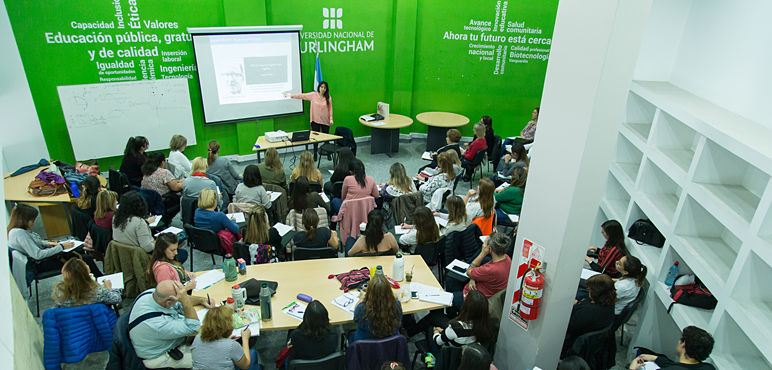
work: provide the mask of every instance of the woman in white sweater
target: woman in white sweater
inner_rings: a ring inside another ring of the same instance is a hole
[[[173,175],[177,178],[187,178],[191,173],[191,162],[183,153],[187,145],[187,139],[181,135],[174,135],[170,142],[170,152],[167,160],[174,168]]]
[[[617,300],[615,304],[615,315],[620,315],[624,308],[637,297],[641,287],[644,283],[647,272],[647,268],[637,257],[631,256],[625,256],[618,260],[615,264],[616,269],[622,274],[622,278],[616,279],[615,285]]]

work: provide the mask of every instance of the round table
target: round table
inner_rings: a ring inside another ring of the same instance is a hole
[[[359,122],[363,125],[371,127],[371,154],[375,154],[386,153],[390,158],[392,153],[399,151],[399,129],[412,125],[413,121],[410,117],[393,113],[388,115],[384,120],[372,121],[366,121],[360,117]]]
[[[447,112],[424,112],[417,115],[416,119],[428,127],[426,151],[432,152],[445,145],[446,145],[445,137],[448,129],[464,126],[469,123],[470,119],[465,116],[459,114]]]

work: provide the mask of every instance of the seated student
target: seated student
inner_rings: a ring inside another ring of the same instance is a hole
[[[478,123],[483,125],[485,130],[483,136],[478,136],[476,132],[473,138],[476,140],[481,137],[484,137],[488,146],[486,151],[489,157],[492,155],[492,146],[494,143],[494,133],[492,125],[492,118],[487,115],[482,116]],[[467,144],[464,145],[467,146]]]
[[[274,148],[270,148],[265,151],[265,159],[263,163],[257,164],[260,171],[263,184],[270,184],[279,186],[285,189],[287,189],[286,175],[284,171],[283,165],[279,158],[278,151]]]
[[[473,290],[467,295],[461,308],[459,316],[449,322],[446,328],[435,327],[432,339],[435,354],[439,353],[438,346],[443,346],[447,345],[457,347],[478,342],[486,344],[491,343],[495,336],[494,327],[492,320],[489,315],[487,298],[479,291]]]
[[[489,298],[501,290],[506,289],[511,263],[511,258],[505,253],[510,241],[508,236],[502,233],[495,232],[489,236],[484,243],[478,256],[471,263],[465,274],[470,278],[468,283],[464,286],[463,291],[455,291],[450,284],[446,284],[446,290],[450,291],[454,294],[453,301],[453,306],[457,308],[461,307],[465,296],[472,290],[477,290],[484,294],[486,298]],[[491,259],[488,263],[482,264],[484,259],[490,255]]]
[[[312,153],[306,150],[307,151],[302,152],[300,156],[299,165],[293,169],[292,173],[291,171],[290,181],[294,181],[300,177],[304,176],[311,182],[320,183],[318,184],[322,185],[322,176],[320,171],[316,168]]]
[[[212,231],[216,234],[225,229],[235,235],[239,234],[239,228],[236,222],[232,220],[223,212],[216,211],[217,204],[216,195],[211,189],[204,189],[199,193],[198,204],[198,209],[195,210],[194,219],[194,225],[199,228],[208,229]]]
[[[519,144],[513,144],[512,149],[512,153],[507,153],[502,156],[497,166],[497,171],[505,177],[510,177],[514,168],[521,167],[528,169],[531,160],[528,158],[527,153],[523,144],[517,143]]]
[[[268,245],[274,248],[280,247],[282,238],[276,229],[270,226],[266,212],[262,206],[256,205],[246,214],[247,224],[243,242],[247,244],[250,252],[250,257],[253,262],[255,261],[258,251],[261,246]]]
[[[683,330],[675,350],[678,357],[678,363],[672,360],[663,355],[642,354],[634,359],[629,366],[629,370],[635,370],[644,368],[646,362],[654,362],[660,369],[667,370],[680,370],[684,369],[703,370],[714,370],[715,366],[702,361],[706,360],[712,351],[714,344],[714,339],[709,333],[702,329],[695,326],[687,326]]]
[[[312,209],[318,207],[324,208],[328,215],[330,211],[330,206],[322,199],[320,194],[312,190],[311,192],[309,180],[304,176],[300,176],[294,183],[290,200],[291,209],[294,209],[297,214],[302,214],[304,210],[310,208]],[[288,215],[290,218],[292,215]]]
[[[445,151],[438,156],[439,172],[426,180],[426,182],[419,186],[419,190],[423,195],[424,202],[426,203],[430,202],[434,191],[440,188],[444,188],[453,189],[454,181],[457,175],[453,165],[452,157],[449,155],[454,151]]]
[[[477,190],[471,189],[469,190],[464,198],[464,202],[466,203],[466,211],[468,219],[473,220],[479,217],[483,217],[487,218],[493,215],[495,203],[494,195],[495,187],[494,183],[490,179],[484,178],[479,181]]]
[[[431,153],[432,160],[430,164],[419,168],[419,172],[427,167],[432,168],[436,168],[438,165],[438,155],[446,151],[451,150],[455,151],[460,159],[461,154],[460,141],[462,137],[460,131],[457,129],[453,128],[446,131],[446,145],[441,147],[435,152]]]
[[[125,244],[139,247],[149,254],[153,251],[155,243],[149,226],[146,218],[148,214],[146,202],[142,196],[136,191],[130,191],[123,194],[120,199],[120,206],[117,210],[113,219],[113,240]]]
[[[390,167],[390,180],[385,184],[381,184],[380,189],[380,195],[384,197],[384,199],[390,201],[390,200],[399,196],[417,191],[414,183],[406,174],[405,168],[401,163],[397,162]]]
[[[182,193],[182,197],[193,198],[197,198],[202,189],[210,189],[219,194],[218,188],[214,181],[208,178],[206,174],[208,167],[207,160],[201,157],[196,157],[192,163],[192,172],[190,177],[183,182]],[[218,194],[218,206],[222,209],[222,196]]]
[[[113,216],[117,208],[118,201],[118,197],[116,192],[108,190],[103,190],[97,195],[96,202],[96,208],[94,214],[94,221],[98,226],[109,229],[112,229]]]
[[[375,209],[368,213],[367,220],[367,225],[364,233],[359,237],[351,248],[347,253],[347,256],[354,256],[360,253],[367,254],[385,253],[391,251],[395,253],[399,250],[397,241],[393,234],[389,232],[383,233],[383,224],[384,220],[381,210]]]
[[[351,174],[344,179],[342,190],[342,200],[357,199],[363,198],[370,196],[377,198],[379,197],[378,189],[374,179],[370,176],[366,176],[365,167],[362,161],[358,159],[354,159],[350,165],[350,170]]]
[[[510,138],[505,139],[502,144],[502,153],[506,152],[506,145],[512,145],[516,143],[521,143],[525,144],[533,142],[535,138],[535,132],[538,120],[540,108],[536,107],[532,112],[531,119],[527,124],[521,131],[520,136],[514,139]]]
[[[216,140],[209,141],[207,159],[208,166],[207,173],[218,176],[222,181],[226,189],[221,189],[221,191],[226,191],[232,200],[237,185],[241,180],[241,175],[236,170],[231,160],[227,158],[219,156],[220,146]]]
[[[211,308],[206,313],[201,325],[199,334],[195,336],[191,346],[193,370],[230,369],[236,368],[245,370],[259,367],[258,362],[257,352],[249,347],[249,340],[251,336],[251,331],[248,326],[241,330],[241,343],[230,338],[233,329],[232,314],[232,306],[224,305]]]
[[[153,152],[148,154],[145,162],[142,167],[143,178],[142,179],[142,188],[153,190],[163,197],[168,193],[181,191],[183,187],[183,180],[177,180],[173,175],[166,167],[166,160],[162,152]],[[175,196],[175,201],[178,201]]]
[[[362,296],[354,311],[354,321],[358,326],[350,339],[350,343],[358,340],[367,339],[376,339],[383,338],[398,334],[402,315],[402,310],[400,302],[396,299],[391,287],[384,275],[375,275],[369,282],[364,294]]]
[[[137,325],[128,332],[131,342],[138,357],[142,359],[145,367],[150,369],[161,368],[192,368],[192,358],[190,346],[184,344],[188,336],[196,335],[200,328],[200,323],[196,313],[195,305],[202,305],[211,309],[215,305],[206,298],[188,295],[182,285],[177,281],[166,280],[159,283],[156,288],[149,289],[142,293],[136,298],[129,317],[129,323]],[[143,315],[159,313],[162,315],[149,317]],[[183,354],[180,359],[175,359],[179,353]]]
[[[602,249],[595,246],[588,247],[588,251],[598,251],[598,257],[597,262],[589,256],[585,256],[588,267],[597,272],[601,272],[607,274],[612,277],[619,277],[620,275],[616,268],[616,262],[628,253],[625,243],[625,237],[623,229],[620,223],[615,220],[608,220],[601,225],[602,235],[607,239]]]
[[[497,370],[496,366],[493,365],[491,356],[487,350],[483,346],[478,343],[473,343],[463,347],[461,355],[461,358],[458,370]]]
[[[96,197],[100,191],[101,185],[98,178],[94,176],[87,176],[82,183],[82,191],[76,201],[76,206],[85,212],[91,217],[93,218],[96,208]]]
[[[477,138],[471,143],[467,149],[462,149],[461,153],[462,155],[461,160],[462,166],[465,170],[463,179],[465,181],[469,181],[473,169],[471,164],[475,156],[479,151],[487,148],[487,143],[485,137],[485,127],[481,122],[474,125],[473,130]]]
[[[178,237],[172,233],[166,232],[158,235],[152,255],[152,259],[148,266],[148,275],[152,277],[156,284],[166,280],[171,280],[180,282],[189,291],[195,288],[195,273],[184,270],[182,264],[187,258],[187,251],[178,249]],[[178,252],[185,252],[185,258],[178,258]]]
[[[262,184],[262,177],[258,166],[254,165],[248,165],[244,170],[244,174],[243,176],[244,182],[237,185],[234,198],[234,203],[249,203],[261,205],[265,209],[271,209],[271,203],[270,198]]]
[[[187,145],[187,139],[181,135],[173,135],[170,141],[170,152],[168,158],[168,162],[174,167],[175,171],[174,176],[179,179],[185,178],[189,176],[191,172],[191,162],[183,153]]]
[[[317,227],[319,222],[318,214],[312,208],[306,208],[302,214],[302,221],[304,230],[296,233],[292,239],[293,245],[292,252],[296,247],[305,248],[330,248],[337,250],[339,244],[337,232],[326,227]]]
[[[337,333],[331,326],[329,322],[328,312],[323,304],[317,300],[313,300],[307,307],[303,316],[303,320],[296,330],[290,331],[287,346],[291,349],[287,360],[316,360],[328,356],[337,350],[339,342]]]
[[[120,289],[112,289],[112,283],[108,280],[104,280],[104,287],[98,284],[90,275],[91,271],[87,263],[78,257],[73,257],[63,264],[62,269],[62,280],[55,285],[51,296],[56,307],[73,307],[97,303],[103,303],[107,305],[113,305],[120,304],[122,300]]]
[[[636,298],[645,280],[647,272],[647,267],[643,265],[637,257],[631,256],[626,256],[618,260],[615,265],[617,270],[622,276],[614,283],[617,296],[614,313],[616,315],[620,315],[625,307]]]
[[[444,236],[448,235],[453,232],[465,230],[469,225],[471,220],[467,217],[466,206],[463,199],[457,195],[453,195],[447,198],[445,206],[448,212],[447,214],[439,212],[434,214],[442,218],[446,218],[448,221],[447,225],[441,230],[441,235]]]
[[[129,137],[124,152],[124,156],[120,168],[120,172],[126,174],[130,184],[141,188],[142,175],[141,168],[146,159],[145,152],[149,146],[148,140],[144,136]]]
[[[497,214],[499,221],[508,220],[508,215],[519,215],[522,207],[525,186],[527,179],[527,173],[525,169],[521,167],[517,167],[511,174],[510,185],[502,189],[495,190],[494,198],[497,205]]]
[[[400,227],[410,229],[408,233],[401,235],[399,239],[399,244],[406,245],[411,247],[411,252],[415,250],[415,247],[426,243],[435,242],[440,240],[439,229],[432,213],[426,206],[416,207],[413,215],[414,225],[411,225],[403,223]]]
[[[614,302],[616,299],[616,294],[613,281],[608,275],[602,274],[591,276],[587,281],[587,285],[590,296],[575,303],[570,317],[566,336],[564,342],[564,353],[571,348],[574,342],[580,335],[608,327],[614,321]]]
[[[340,194],[333,194],[334,183],[344,181],[345,177],[350,175],[350,163],[356,158],[349,147],[342,147],[338,153],[338,161],[331,176],[329,181],[324,184],[324,192],[332,195],[339,198]]]

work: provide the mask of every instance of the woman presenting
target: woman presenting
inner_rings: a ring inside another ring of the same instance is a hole
[[[310,112],[311,130],[318,132],[329,133],[329,129],[333,122],[332,105],[327,82],[321,81],[319,84],[316,92],[311,92],[298,94],[284,95],[294,99],[310,100]]]

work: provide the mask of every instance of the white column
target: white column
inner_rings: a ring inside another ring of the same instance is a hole
[[[617,131],[624,115],[624,107],[651,1],[597,0],[566,0],[559,3],[554,35],[544,88],[537,136],[515,251],[516,258],[525,237],[545,247],[546,280],[540,317],[531,322],[527,332],[508,319],[515,283],[517,258],[513,262],[494,362],[497,368],[522,370],[536,366],[546,370],[556,368],[575,295],[581,268],[615,147]]]

